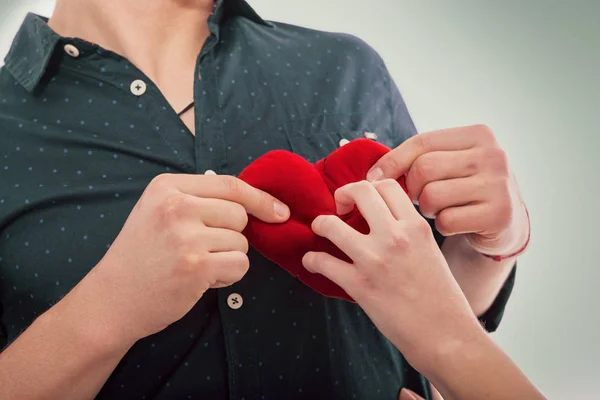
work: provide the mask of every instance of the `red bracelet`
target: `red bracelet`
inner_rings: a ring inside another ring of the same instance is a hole
[[[529,228],[527,240],[525,244],[517,251],[507,256],[502,256],[483,254],[482,255],[495,261],[500,262],[507,259],[516,257],[522,254],[526,251],[528,247],[530,242],[531,232],[531,225],[529,213],[527,207],[523,204],[524,205],[528,221],[528,228]]]

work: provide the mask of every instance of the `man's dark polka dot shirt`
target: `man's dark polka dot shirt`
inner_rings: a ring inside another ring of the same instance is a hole
[[[153,83],[127,59],[81,39],[60,37],[49,28],[45,18],[29,14],[17,35],[0,76],[0,348],[10,344],[38,316],[54,305],[97,264],[112,243],[147,184],[160,173],[203,173],[208,170],[235,175],[256,158],[273,149],[286,149],[314,161],[327,155],[343,142],[373,131],[380,142],[392,148],[416,133],[408,111],[380,56],[364,42],[349,35],[321,32],[284,24],[265,22],[243,0],[218,1],[209,22],[211,35],[198,58],[194,87],[196,136],[192,135]],[[396,399],[401,386],[429,396],[426,380],[408,364],[394,346],[383,337],[357,305],[320,296],[251,249],[251,268],[242,281],[231,287],[207,292],[186,316],[163,331],[138,342],[122,360],[97,397],[101,399]],[[489,331],[497,327],[513,284],[514,272],[484,319]]]

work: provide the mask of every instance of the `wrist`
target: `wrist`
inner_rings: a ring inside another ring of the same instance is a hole
[[[464,235],[465,240],[469,246],[483,256],[496,261],[502,261],[508,259],[515,258],[525,252],[529,246],[531,234],[531,225],[529,213],[525,204],[522,202],[518,208],[518,217],[509,229],[499,236],[491,239],[487,238],[483,238],[477,235],[471,234]]]
[[[480,368],[490,350],[490,347],[493,343],[487,332],[482,327],[476,319],[473,324],[469,324],[468,328],[463,329],[461,335],[441,343],[434,350],[431,365],[422,372],[436,387],[441,388],[452,386],[451,380],[456,379],[458,374],[464,375],[468,375],[473,368]]]

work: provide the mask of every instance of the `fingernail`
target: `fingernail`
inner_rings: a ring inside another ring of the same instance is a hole
[[[403,388],[400,393],[400,400],[418,400],[418,398],[415,393],[410,390]]]
[[[289,214],[289,208],[281,202],[275,201],[274,204],[274,210],[277,215],[281,218],[287,218]]]
[[[383,176],[383,172],[381,168],[377,167],[369,171],[367,175],[367,179],[369,182],[378,181]]]

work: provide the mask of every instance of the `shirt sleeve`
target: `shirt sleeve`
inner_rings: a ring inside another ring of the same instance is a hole
[[[391,113],[390,142],[396,146],[411,137],[417,134],[417,130],[399,90],[384,64],[384,80],[388,85],[388,103]],[[516,274],[516,263],[510,274],[490,308],[479,318],[481,325],[489,332],[494,332],[498,327],[502,319],[507,304],[514,286]],[[431,219],[427,219],[432,229],[435,238],[440,248],[446,238],[438,232],[435,226],[435,221]]]

